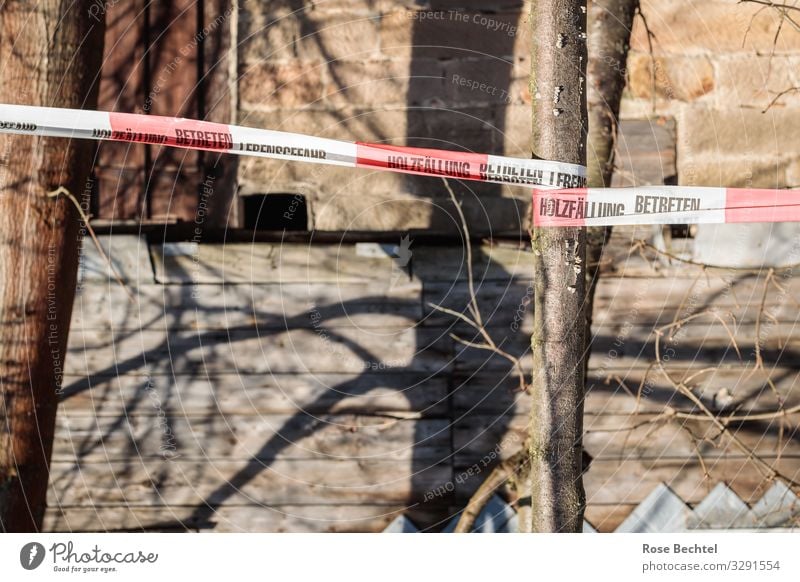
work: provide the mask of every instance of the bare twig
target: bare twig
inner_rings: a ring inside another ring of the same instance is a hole
[[[496,466],[475,492],[462,512],[454,531],[456,533],[470,533],[478,516],[497,489],[505,483],[511,476],[520,471],[528,459],[528,444],[524,444],[519,451]]]
[[[753,463],[766,479],[772,480],[777,477],[796,487],[800,487],[800,483],[783,474],[759,456],[738,437],[735,433],[730,431],[726,423],[706,406],[683,381],[674,380],[665,367],[661,355],[661,339],[664,330],[671,328],[675,324],[671,324],[658,329],[655,338],[655,352],[657,364],[665,377],[671,382],[674,388],[692,402],[702,413],[711,422],[719,429],[720,433],[728,437],[735,446]],[[678,323],[685,323],[704,314],[700,313],[688,317]],[[785,414],[787,411],[779,411],[778,414]]]
[[[774,2],[770,0],[740,0],[738,4],[746,3],[750,3],[762,5],[766,7],[779,9],[783,11],[796,11],[800,12],[800,7],[787,4],[779,3]]]
[[[85,225],[96,247],[102,258],[106,263],[118,283],[126,293],[133,304],[136,304],[136,298],[130,289],[124,282],[100,243],[89,221],[89,217],[84,211],[80,204],[73,194],[63,186],[59,186],[59,188],[50,192],[46,195],[51,198],[56,198],[60,195],[64,195],[73,203]]]
[[[800,86],[793,86],[783,90],[776,94],[774,98],[770,102],[762,111],[762,113],[766,113],[783,97],[788,94],[800,91]]]
[[[649,258],[642,254],[643,250],[648,250],[656,254],[677,262],[698,267],[705,270],[719,270],[744,274],[754,274],[759,275],[763,274],[763,268],[755,268],[724,266],[714,265],[695,261],[677,256],[659,248],[644,240],[640,239],[633,242],[631,246],[630,254],[639,251],[644,261],[649,261]],[[795,270],[800,268],[800,263],[793,264],[773,268],[776,274],[783,272]]]
[[[491,351],[504,358],[512,364],[518,377],[520,391],[528,391],[528,384],[525,378],[525,371],[520,359],[500,348],[488,332],[482,317],[475,289],[472,261],[472,248],[469,228],[460,203],[446,178],[442,179],[459,216],[462,231],[466,247],[469,298],[468,307],[471,317],[455,310],[433,303],[427,303],[431,308],[454,317],[464,322],[476,331],[483,339],[483,343],[469,341],[455,334],[450,334],[451,338],[460,343],[469,347]]]
[[[644,14],[642,11],[640,6],[637,6],[636,13],[640,18],[644,26],[647,38],[649,55],[651,62],[651,86],[652,112],[656,113],[656,103],[657,77],[656,73],[657,63],[654,54],[653,40],[655,39],[655,35],[652,31]]]

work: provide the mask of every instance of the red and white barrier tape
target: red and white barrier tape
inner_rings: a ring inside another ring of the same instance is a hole
[[[342,141],[299,134],[186,119],[133,114],[0,104],[0,133],[145,143],[269,158],[344,166],[374,168],[397,172],[534,187],[533,222],[535,226],[604,226],[608,225],[770,222],[800,221],[800,191],[669,186],[606,189],[586,188],[586,167],[552,161],[514,158],[484,154]]]
[[[556,190],[534,189],[533,210],[533,226],[599,226],[661,224],[707,224],[761,222],[787,222],[800,221],[800,190],[751,189],[677,186],[648,186],[629,188],[587,188]]]
[[[566,188],[586,186],[586,170],[583,166],[543,160],[522,159],[475,153],[341,141],[298,134],[186,119],[146,115],[13,105],[0,105],[0,132],[45,136],[146,143],[269,158],[344,166],[375,168],[403,173],[438,176],[505,184]]]

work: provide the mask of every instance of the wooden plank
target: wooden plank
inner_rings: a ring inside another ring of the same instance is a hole
[[[127,292],[113,281],[109,284],[107,280],[104,284],[83,285],[73,311],[71,329],[109,329],[134,331],[139,329],[176,330],[216,330],[252,326],[267,330],[295,329],[299,328],[323,330],[331,326],[368,328],[409,326],[422,319],[421,284],[412,282],[390,288],[373,282],[333,284],[321,283],[296,283],[269,285],[232,284],[222,285],[137,285],[133,291],[137,302],[131,303]]]
[[[167,335],[160,331],[129,331],[77,330],[70,335],[65,373],[69,375],[101,375],[137,373],[188,374],[198,376],[236,370],[240,373],[264,374],[275,373],[345,373],[379,371],[444,373],[450,364],[451,349],[448,338],[436,330],[402,328],[373,330],[350,327],[320,330],[298,329],[273,333],[255,328],[202,332],[180,331]]]
[[[740,413],[773,411],[779,408],[778,395],[786,408],[800,404],[800,378],[795,368],[770,368],[771,376],[776,389],[776,394],[767,386],[763,372],[753,372],[752,367],[735,366],[699,373],[701,368],[670,366],[667,371],[678,381],[687,382],[710,410],[724,413],[736,410]],[[587,377],[585,415],[645,413],[660,413],[668,405],[674,408],[689,411],[696,409],[691,401],[677,392],[659,369],[646,366],[624,367],[599,366],[595,359]],[[495,413],[508,414],[528,410],[531,401],[527,395],[518,391],[519,384],[515,376],[486,372],[465,375],[457,374],[453,381],[452,398],[454,410],[458,413]]]
[[[765,277],[714,271],[694,279],[678,278],[669,280],[607,277],[599,279],[595,301],[594,322],[597,327],[623,320],[628,323],[639,324],[667,325],[673,321],[711,308],[730,323],[732,315],[738,323],[755,323],[764,292]],[[783,288],[784,293],[770,285],[766,296],[765,310],[762,320],[765,324],[773,318],[783,322],[797,322],[799,317],[797,307],[800,296],[800,280],[793,277],[781,277],[775,281]]]
[[[131,373],[120,376],[66,376],[59,411],[105,416],[158,414],[158,406],[167,414],[204,415],[218,414],[222,418],[230,415],[293,414],[299,410],[312,414],[368,414],[380,411],[412,416],[443,416],[447,410],[447,379],[423,374],[367,372],[347,374],[238,374],[232,373],[212,375],[138,375]]]
[[[517,246],[495,244],[497,245],[474,245],[472,250],[473,254],[473,277],[476,284],[482,284],[488,281],[506,281],[510,278],[530,281],[532,277],[532,258],[529,244]],[[458,281],[468,281],[468,272],[466,261],[466,249],[462,246],[425,246],[415,249],[412,264],[414,277],[421,279],[424,284],[435,283],[452,283]]]
[[[164,508],[176,505],[223,504],[339,504],[358,503],[395,505],[421,502],[425,493],[447,483],[452,475],[449,464],[430,465],[426,462],[357,460],[280,460],[269,463],[224,461],[201,461],[129,459],[125,462],[105,462],[76,464],[72,462],[52,462],[51,468],[49,505],[92,506],[147,505]]]
[[[126,293],[117,283],[117,275],[124,283],[137,288],[155,283],[147,242],[143,237],[132,235],[98,235],[97,238],[107,257],[101,255],[92,239],[88,235],[83,239],[79,265],[79,284],[77,291],[75,307],[81,306],[86,298],[86,291],[90,290],[91,296],[87,299],[91,303],[96,302],[102,293],[108,293],[114,296],[124,297],[125,303],[130,302]],[[109,267],[109,261],[114,270]]]
[[[641,225],[632,226],[615,227],[611,237],[604,248],[601,260],[601,275],[606,276],[613,276],[633,278],[648,277],[668,278],[672,279],[676,277],[693,278],[697,277],[697,269],[687,268],[684,264],[676,262],[672,264],[664,257],[650,251],[640,252],[637,243],[642,240],[653,243],[657,235],[664,227],[660,225]]]
[[[675,365],[667,368],[673,379],[690,384],[694,392],[709,409],[723,413],[735,410],[742,414],[750,412],[765,412],[777,410],[782,402],[785,407],[800,405],[800,387],[796,368],[768,367],[769,374],[775,387],[775,392],[768,386],[764,371],[754,371],[752,366],[734,366],[701,372],[702,366],[686,367]],[[619,369],[596,366],[589,372],[586,409],[588,414],[646,412],[660,412],[668,405],[678,409],[691,410],[695,408],[691,401],[677,392],[669,381],[659,369]]]
[[[717,460],[723,458],[746,458],[745,454],[726,437],[719,437],[719,431],[709,421],[688,421],[656,422],[657,418],[654,414],[624,415],[586,415],[584,422],[584,447],[594,459],[693,460],[700,454],[707,460]],[[529,414],[522,413],[501,415],[469,415],[455,421],[453,427],[454,464],[459,467],[468,467],[493,450],[498,452],[498,458],[507,458],[517,452],[523,443],[529,422]],[[800,458],[800,426],[797,421],[787,421],[783,436],[779,435],[778,422],[731,426],[731,432],[748,447],[760,455]]]
[[[756,325],[751,323],[731,323],[727,327],[709,315],[680,328],[672,338],[664,336],[661,342],[661,355],[669,366],[704,367],[719,365],[753,366],[756,360],[753,340],[756,336]],[[651,325],[631,325],[623,321],[593,331],[590,367],[626,369],[633,366],[646,367],[656,359],[655,345],[656,329]],[[791,367],[797,359],[800,342],[796,336],[796,325],[791,322],[761,327],[761,355],[768,367],[780,366]],[[491,369],[504,369],[508,367],[507,361],[499,356],[488,356],[485,350],[468,346],[456,345],[456,368],[463,371],[476,370],[487,367]],[[497,341],[504,340],[503,349],[517,357],[525,357],[524,364],[529,368],[529,323],[516,332],[503,328],[490,327],[486,330]],[[478,342],[481,338],[477,332],[462,334],[467,341]],[[730,334],[735,338],[735,345]]]
[[[652,278],[604,277],[599,280],[594,307],[594,318],[595,333],[606,333],[606,328],[621,324],[663,326],[693,314],[712,309],[730,325],[734,323],[756,323],[764,289],[764,277],[712,273],[705,277],[692,279],[678,278],[667,280]],[[532,294],[531,281],[507,279],[503,281],[482,281],[476,283],[475,291],[484,320],[489,325],[499,327],[513,325],[525,329],[530,326]],[[465,326],[452,316],[436,310],[431,304],[443,306],[466,314],[470,296],[467,282],[427,283],[424,290],[425,325],[447,325],[457,323],[459,328]],[[800,301],[800,279],[787,278],[779,282],[785,294],[770,286],[766,299],[762,323],[777,320],[786,323],[796,323],[800,318],[797,306]]]
[[[726,482],[746,502],[750,503],[758,500],[771,483],[764,479],[752,464],[742,458],[726,458],[714,459],[706,464],[712,479],[706,479],[700,462],[696,459],[652,460],[628,459],[624,460],[611,460],[595,459],[584,477],[588,505],[639,504],[659,483],[664,482],[678,495],[690,504],[699,503],[713,488],[718,482]],[[771,456],[762,458],[782,473],[795,480],[800,478],[800,458],[794,457],[778,459]],[[467,499],[484,478],[480,473],[472,477],[467,476],[460,485],[456,477],[456,499]],[[463,469],[456,468],[456,474],[463,474]]]
[[[586,505],[585,515],[585,519],[591,523],[600,533],[610,533],[615,531],[619,526],[631,513],[636,508],[638,504],[621,504],[617,503],[609,504],[605,504],[591,503]]]
[[[254,243],[220,244],[168,243],[151,247],[157,282],[170,284],[265,283],[354,283],[372,281],[385,284],[386,288],[403,285],[412,280],[407,270],[397,266],[396,262],[390,258],[375,258],[358,256],[355,245],[317,245]]]
[[[379,533],[396,517],[407,512],[406,504],[384,505],[356,504],[310,505],[266,505],[256,504],[236,506],[225,505],[215,510],[212,518],[200,520],[193,514],[196,508],[190,506],[144,507],[125,505],[106,507],[53,507],[48,509],[45,518],[44,531],[69,533],[90,531],[111,532],[142,531],[154,532],[193,531],[272,533]]]
[[[615,162],[618,169],[613,174],[612,186],[621,187],[665,184],[674,182],[677,176],[675,123],[674,119],[653,119],[651,120],[624,120],[619,123]]]
[[[495,328],[527,327],[532,317],[533,286],[530,280],[508,278],[504,281],[486,280],[475,283],[475,293],[484,323]],[[462,331],[468,325],[449,314],[436,309],[435,304],[470,316],[469,307],[471,296],[468,284],[462,281],[441,283],[429,283],[424,286],[423,299],[424,316],[423,325],[432,326],[451,326]]]
[[[61,409],[58,415],[52,460],[81,462],[124,461],[134,455],[140,459],[165,457],[186,460],[258,460],[268,464],[277,459],[384,461],[398,460],[431,461],[438,462],[448,458],[450,451],[450,436],[449,421],[445,419],[414,420],[360,415],[315,416],[300,411],[291,415],[226,415],[212,414],[201,417],[173,416],[154,406],[155,416],[96,416]]]
[[[755,502],[772,483],[764,479],[752,465],[741,459],[719,459],[706,464],[712,479],[706,479],[697,459],[689,461],[640,461],[636,460],[595,462],[586,475],[587,503],[640,503],[659,482],[664,482],[687,503],[697,504],[709,493],[718,482],[726,482],[745,502]],[[777,459],[773,457],[762,457],[770,464],[789,477],[795,479],[800,475],[800,458]]]
[[[402,272],[390,258],[374,258],[357,256],[355,245],[243,243],[225,244],[166,243],[152,246],[158,281],[162,283],[261,283],[386,281],[399,278]],[[652,227],[631,228],[615,233],[603,253],[603,278],[639,279],[644,278],[669,279],[668,286],[677,286],[671,296],[692,283],[676,283],[674,279],[705,279],[701,268],[677,263],[669,264],[667,260],[644,260],[633,246],[636,240],[651,237]],[[532,276],[530,251],[525,244],[519,248],[505,244],[473,245],[473,267],[476,284],[480,286],[489,282],[530,281]],[[448,246],[420,245],[411,247],[413,276],[427,284],[447,284],[467,281],[464,246]],[[743,293],[747,292],[748,279],[727,270],[714,269],[709,272],[708,279],[731,280],[735,291],[741,284]],[[663,282],[649,284],[654,293],[662,293],[656,289]],[[617,281],[606,285],[623,284]]]

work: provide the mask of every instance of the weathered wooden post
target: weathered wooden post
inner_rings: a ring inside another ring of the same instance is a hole
[[[85,196],[94,147],[90,142],[5,135],[0,137],[0,262],[0,531],[19,532],[40,530],[44,515],[55,419],[76,282],[79,245],[79,216],[74,203],[64,196],[50,197],[48,193],[64,186],[79,201]],[[28,2],[13,0],[5,3],[0,16],[0,102],[79,108],[95,108],[103,42],[104,20],[91,11],[93,0]]]

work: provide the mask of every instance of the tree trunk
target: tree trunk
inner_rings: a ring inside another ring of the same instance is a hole
[[[618,134],[618,119],[621,99],[626,81],[627,59],[633,21],[640,0],[593,0],[589,3],[588,64],[588,125],[589,129],[588,176],[588,187],[610,187],[614,168],[614,151]],[[594,227],[587,230],[587,286],[586,337],[591,339],[591,332],[594,298],[603,248],[612,231],[612,227]],[[588,370],[588,351],[584,369]]]
[[[587,68],[588,84],[588,185],[594,187],[609,187],[614,167],[614,152],[618,131],[618,116],[621,98],[626,80],[626,67],[632,23],[640,0],[596,0],[589,3],[588,20],[588,47],[589,59]],[[527,468],[528,455],[524,449],[496,467],[470,500],[457,525],[455,532],[470,532],[476,518],[492,494],[508,479],[514,481],[516,490],[530,491],[530,472]],[[587,297],[586,320],[586,341],[591,337],[593,302],[602,251],[611,229],[598,227],[587,229],[587,258],[586,275]],[[518,507],[519,522],[523,531],[530,531],[532,523],[531,508],[527,494],[523,494]],[[591,457],[583,451],[583,472],[587,470]],[[588,369],[590,348],[585,351],[584,374]]]
[[[0,530],[15,532],[40,531],[44,514],[55,418],[75,289],[79,246],[79,216],[73,203],[63,195],[53,199],[46,194],[63,185],[80,201],[89,193],[92,184],[87,179],[94,149],[91,143],[63,139],[0,135],[0,154],[4,163],[0,170]],[[10,0],[3,5],[0,25],[0,103],[20,103],[61,107],[92,108],[96,106],[98,74],[102,55],[104,22],[90,15],[91,0],[42,0],[31,2]]]
[[[532,532],[580,532],[582,528],[585,498],[581,475],[582,453],[585,329],[585,290],[586,232],[584,228],[560,228],[534,228],[532,240],[535,282],[534,329],[532,338],[533,362],[530,464]],[[585,165],[587,116],[585,92],[585,76],[587,59],[586,36],[586,0],[535,0],[532,9],[532,39],[533,151],[534,157]]]

